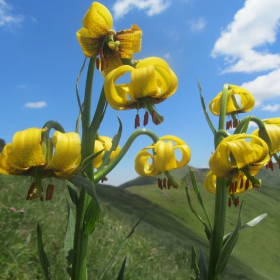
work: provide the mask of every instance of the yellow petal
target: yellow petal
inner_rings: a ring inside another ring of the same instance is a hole
[[[255,100],[253,96],[250,92],[243,88],[238,86],[232,85],[231,84],[228,93],[226,110],[226,114],[245,112],[249,112],[253,108],[255,104]],[[220,111],[221,103],[222,92],[221,92],[210,102],[209,107],[210,111],[215,115],[220,115]]]
[[[266,143],[260,138],[254,135],[244,134],[237,134],[229,136],[221,141],[216,150],[210,158],[209,163],[210,168],[215,175],[222,178],[225,178],[233,176],[235,171],[244,167],[248,167],[251,175],[257,174],[260,169],[269,162],[270,158],[268,147]],[[244,139],[254,139],[254,141],[248,142]]]
[[[0,173],[3,174],[11,174],[18,175],[23,174],[30,168],[24,168],[20,167],[15,164],[15,160],[13,154],[13,150],[12,145],[11,143],[5,145],[1,153],[0,154]]]
[[[129,29],[125,30],[117,32],[117,33],[114,37],[114,39],[119,41],[120,42],[119,53],[120,57],[123,58],[127,58],[131,59],[133,58],[133,54],[136,53],[140,52],[141,48],[142,32],[140,28],[136,25],[135,24]]]
[[[137,155],[135,159],[135,169],[138,174],[142,176],[156,176],[160,174],[160,171],[157,170],[155,165],[154,158],[150,153],[146,151],[149,147],[145,149],[142,149]],[[150,165],[149,160],[152,160],[152,162]]]
[[[45,158],[43,154],[41,143],[41,133],[46,129],[30,128],[29,129],[15,133],[14,138],[13,136],[12,146],[14,158],[16,165],[22,168],[27,168],[37,166],[41,166],[46,163]]]
[[[112,29],[113,23],[113,19],[111,14],[107,8],[103,5],[97,2],[93,2],[91,6],[85,15],[83,19],[83,26],[89,31],[90,35],[94,38],[99,38],[110,33],[110,29]]]
[[[68,171],[72,174],[79,166],[81,159],[81,149],[80,138],[78,134],[73,132],[67,133],[63,133],[56,131],[53,136],[53,144],[55,148],[54,153],[50,161],[46,167],[47,170],[52,170],[58,172],[65,173],[69,177],[70,175]]]
[[[216,192],[216,176],[212,173],[211,169],[207,174],[204,180],[204,186],[206,190],[213,194],[217,193]]]
[[[84,28],[81,28],[76,34],[78,41],[81,46],[82,50],[87,57],[94,57],[98,55],[100,51],[100,49],[102,45],[102,38],[100,41],[100,38],[93,38],[90,34],[88,30]]]

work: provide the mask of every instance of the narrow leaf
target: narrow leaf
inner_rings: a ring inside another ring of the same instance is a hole
[[[216,268],[215,271],[215,275],[218,279],[221,276],[228,262],[236,244],[239,237],[239,230],[241,226],[241,218],[242,202],[241,204],[238,219],[236,226],[234,231],[224,246],[217,262]]]
[[[200,247],[200,257],[198,262],[198,266],[200,273],[200,278],[203,280],[207,280],[208,278],[208,271],[206,262],[203,251]]]
[[[68,262],[67,273],[68,271],[69,276],[71,276],[72,259],[73,247],[74,242],[75,222],[75,218],[69,203],[67,199],[66,201],[67,205],[68,219],[65,236],[64,243],[64,255]]]
[[[195,277],[192,276],[191,279],[200,280],[201,280],[199,276],[200,272],[197,264],[197,254],[195,248],[192,243],[192,252],[191,265],[191,269],[193,269],[195,274]]]
[[[88,194],[98,203],[98,200],[95,188],[92,182],[87,179],[87,178],[80,176],[75,176],[68,180],[69,181],[77,187],[81,187],[85,188]]]
[[[249,227],[253,227],[255,226],[263,220],[268,214],[266,213],[264,213],[250,221],[246,223],[246,224],[239,228],[239,231],[241,231]],[[232,232],[228,233],[228,234],[224,236],[223,240],[224,244],[225,244],[228,239],[233,233],[234,232]]]
[[[126,262],[126,256],[123,262],[119,273],[118,276],[117,280],[123,280],[125,268]]]
[[[90,235],[94,230],[99,220],[100,216],[100,212],[101,212],[99,203],[98,203],[93,199],[91,199],[87,207],[84,218],[84,223],[86,232]]]
[[[78,202],[78,195],[76,191],[75,185],[74,185],[69,181],[67,181],[67,186],[69,194],[73,203],[77,206]]]
[[[84,170],[84,169],[88,164],[92,163],[95,157],[96,157],[104,151],[104,149],[103,149],[99,151],[98,152],[91,155],[82,161],[81,166],[80,164],[79,170],[82,170],[80,171]]]
[[[45,279],[49,280],[53,279],[51,277],[50,268],[50,264],[48,260],[47,256],[44,250],[44,246],[42,237],[42,233],[41,228],[39,222],[37,225],[37,234],[38,250],[40,263],[43,271],[43,276],[44,274]]]
[[[235,134],[246,133],[248,129],[251,118],[250,116],[248,117],[247,117],[245,122],[240,122],[237,126],[233,134]]]

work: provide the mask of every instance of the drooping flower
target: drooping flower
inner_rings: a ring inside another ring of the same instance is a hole
[[[178,79],[167,63],[163,59],[155,57],[151,57],[139,61],[134,69],[132,66],[124,65],[119,67],[112,71],[105,77],[104,88],[107,100],[111,107],[117,110],[121,110],[146,108],[152,116],[152,119],[155,124],[159,124],[163,121],[163,117],[156,113],[154,105],[163,101],[175,93],[178,85]],[[130,73],[131,79],[131,83],[120,84],[116,84],[116,82],[120,77],[126,73]],[[139,127],[139,117],[137,114],[135,127]],[[147,119],[145,119],[143,124],[147,124]],[[147,113],[144,118],[147,118]]]
[[[42,192],[41,179],[53,177],[64,179],[72,177],[79,166],[81,159],[80,148],[80,138],[78,134],[73,132],[67,133],[62,133],[58,131],[55,131],[52,139],[46,139],[42,139],[42,134],[46,129],[31,128],[15,133],[12,143],[6,144],[0,156],[0,173],[14,175],[28,175],[34,179],[28,194],[28,199],[32,199],[38,197],[42,197]],[[52,152],[52,148],[48,148],[49,145],[46,143],[50,140],[50,146],[55,148],[54,152]]]
[[[214,175],[218,177],[225,178],[236,177],[241,178],[244,174],[244,172],[248,172],[247,177],[250,175],[253,176],[257,174],[261,168],[267,164],[270,159],[269,150],[267,144],[260,138],[254,135],[246,134],[234,134],[223,139],[218,146],[215,151],[211,156],[209,161],[209,165]],[[254,139],[254,141],[248,142],[244,139]]]
[[[255,104],[255,100],[253,96],[250,92],[243,88],[235,85],[229,85],[229,88],[227,97],[226,114],[228,115],[232,114],[234,115],[239,113],[243,113],[251,111]],[[222,92],[221,92],[210,102],[209,107],[210,111],[215,115],[219,116],[220,114],[221,106]],[[231,126],[236,127],[238,123],[238,119],[234,118],[234,122],[232,124],[232,120],[228,121],[227,124],[227,129],[233,127]]]
[[[253,188],[254,186],[250,180],[249,180],[245,175],[240,178],[232,178],[231,182],[229,183],[228,190],[228,194],[239,194],[244,192],[248,190]],[[211,170],[207,173],[207,174],[204,181],[204,186],[206,190],[213,194],[217,193],[216,192],[216,174],[215,176]]]
[[[111,14],[107,8],[98,2],[93,2],[91,6],[85,15],[82,22],[84,26],[76,33],[78,41],[86,57],[95,57],[100,53],[100,64],[101,70],[107,73],[118,66],[122,65],[121,59],[124,58],[132,59],[134,53],[141,51],[141,44],[142,32],[139,27],[135,24],[129,29],[117,32],[112,30],[113,24],[113,19]]]
[[[189,160],[190,162],[191,153],[190,149],[186,143],[178,137],[170,135],[162,137],[155,143],[141,150],[137,155],[135,159],[135,169],[138,174],[142,176],[156,176],[163,172],[182,167],[188,164]],[[181,159],[177,161],[175,151],[178,150],[181,152]],[[149,150],[152,150],[150,154]],[[169,142],[164,142],[167,140]],[[149,162],[151,159],[151,163]]]
[[[94,152],[95,153],[100,152],[98,151],[104,150],[104,151],[94,158],[93,164],[94,168],[99,168],[102,163],[102,158],[105,152],[110,150],[112,146],[112,139],[106,136],[100,136],[99,135],[98,140],[95,141]],[[112,160],[117,156],[121,149],[119,145],[116,150],[111,152],[110,156],[110,160]]]

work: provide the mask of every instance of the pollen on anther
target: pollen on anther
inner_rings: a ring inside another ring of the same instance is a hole
[[[134,127],[135,129],[140,126],[140,118],[138,113],[137,112],[135,119],[135,126]]]

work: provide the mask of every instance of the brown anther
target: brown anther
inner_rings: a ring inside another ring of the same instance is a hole
[[[236,193],[237,189],[237,187],[238,181],[235,181],[234,186],[234,193]]]
[[[250,182],[249,179],[246,179],[245,186],[245,190],[248,190]]]
[[[233,128],[236,128],[239,122],[239,120],[235,119],[233,123]]]
[[[105,177],[101,179],[102,184],[104,181],[108,181],[108,179],[109,178]]]
[[[162,181],[159,177],[158,180],[158,186],[161,190],[163,188],[162,185]]]
[[[99,70],[100,63],[100,59],[98,58],[96,58],[96,69]]]
[[[102,48],[100,48],[100,51],[99,51],[101,59],[104,59],[104,53]]]
[[[135,119],[135,126],[134,127],[135,129],[140,126],[140,118],[138,113],[137,112]]]
[[[51,200],[53,196],[54,190],[54,185],[50,184],[47,186],[46,195],[46,201]]]
[[[27,198],[25,199],[30,200],[32,199],[32,194],[35,187],[35,182],[33,182],[30,187],[28,191]]]
[[[100,65],[100,71],[102,71],[103,73],[104,67],[104,59],[101,59],[100,62],[101,62]]]
[[[230,120],[226,122],[226,130],[230,130],[228,129],[232,128],[232,120]]]
[[[280,158],[278,161],[279,168],[280,170]]]
[[[234,200],[234,204],[236,208],[239,204],[239,197],[238,197]]]
[[[144,119],[143,124],[145,126],[148,124],[149,114],[147,110],[144,115]]]
[[[166,190],[167,185],[167,181],[165,177],[163,180],[163,188],[165,188]]]
[[[230,196],[228,199],[228,207],[231,207],[232,201]]]
[[[43,193],[40,197],[40,199],[43,203]]]
[[[243,177],[240,179],[240,189],[244,188],[243,187],[244,180]]]
[[[168,189],[170,189],[172,184],[171,180],[172,179],[168,178],[167,183]]]
[[[274,170],[274,166],[272,161],[270,159],[269,164],[269,168],[273,171]]]

